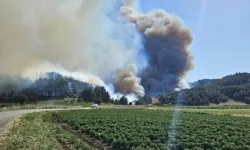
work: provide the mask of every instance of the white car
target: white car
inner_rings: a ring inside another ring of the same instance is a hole
[[[91,107],[94,108],[98,108],[100,106],[97,104],[92,104]]]

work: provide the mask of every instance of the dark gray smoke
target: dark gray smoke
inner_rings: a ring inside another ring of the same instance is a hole
[[[170,15],[163,10],[159,10],[145,14],[141,14],[137,12],[131,7],[127,6],[121,8],[121,12],[132,22],[136,25],[137,29],[142,33],[145,39],[144,43],[144,47],[149,56],[149,66],[139,75],[142,79],[142,84],[145,89],[145,93],[149,95],[156,95],[160,93],[165,93],[173,91],[176,88],[181,88],[179,83],[185,76],[193,67],[192,61],[193,57],[189,49],[192,42],[192,36],[190,31],[186,28],[184,28],[180,20],[176,17]]]

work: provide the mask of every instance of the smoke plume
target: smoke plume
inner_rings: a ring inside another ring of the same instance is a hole
[[[117,75],[115,80],[115,84],[118,91],[122,93],[127,94],[134,93],[140,96],[144,96],[144,89],[140,84],[140,78],[136,77],[135,72],[137,72],[136,70],[136,66],[132,65],[131,65],[126,68],[122,69],[120,69],[117,71]]]
[[[170,92],[176,88],[180,85],[179,83],[182,79],[193,67],[192,61],[193,57],[189,50],[189,46],[192,42],[192,37],[191,33],[188,29],[183,27],[181,21],[176,17],[170,15],[163,10],[158,10],[144,14],[138,13],[133,7],[125,6],[121,8],[122,14],[135,24],[139,32],[141,32],[144,36],[144,47],[149,56],[150,61],[148,67],[141,73],[142,83],[147,93],[152,95],[156,95],[162,93]]]
[[[144,14],[138,13],[136,9],[138,6],[135,0],[58,0],[0,0],[0,76],[6,76],[20,75],[35,79],[39,77],[44,73],[54,71],[68,76],[72,76],[80,80],[93,84],[105,86],[111,84],[116,88],[115,91],[125,94],[133,93],[140,96],[144,95],[144,87],[147,93],[158,92],[168,92],[179,86],[180,81],[192,67],[192,56],[188,48],[192,41],[192,36],[188,29],[184,28],[181,23],[176,17],[172,16],[161,10]]]
[[[120,14],[119,9],[113,8],[113,4],[119,2],[113,0],[109,1],[97,0],[77,0],[73,1],[69,0],[24,0],[20,1],[12,0],[0,0],[0,46],[0,75],[13,75],[38,76],[37,72],[57,71],[58,72],[73,72],[85,75],[90,78],[84,80],[87,82],[95,83],[95,77],[105,81],[110,81],[115,78],[115,74],[118,69],[126,68],[128,63],[135,64],[139,69],[138,61],[144,61],[143,56],[138,56],[142,49],[141,40],[135,26],[124,19]],[[136,82],[132,84],[140,84]]]

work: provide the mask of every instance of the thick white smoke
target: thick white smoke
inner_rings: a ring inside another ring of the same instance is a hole
[[[72,76],[82,81],[97,85],[102,85],[109,89],[113,89],[110,93],[116,92],[124,94],[135,94],[142,97],[146,92],[168,92],[179,87],[181,80],[192,67],[192,56],[189,50],[189,46],[192,41],[192,36],[188,29],[184,28],[179,20],[163,11],[157,11],[146,14],[142,14],[137,11],[138,6],[136,0],[0,0],[0,76],[20,75],[35,79],[41,76],[46,72],[54,71],[67,76]]]
[[[40,75],[41,72],[54,71],[64,74],[70,74],[87,82],[99,85],[103,85],[104,81],[113,82],[116,77],[117,71],[123,68],[127,68],[128,63],[134,65],[136,69],[131,71],[141,70],[146,64],[144,56],[139,54],[142,49],[142,44],[141,39],[134,25],[125,20],[120,14],[119,8],[123,1],[111,0],[107,1],[101,0],[23,0],[19,1],[15,0],[0,0],[0,69],[0,75],[22,75],[34,78]],[[131,72],[132,77],[126,76],[126,80],[119,77],[123,82],[117,81],[118,84],[122,83],[126,84],[127,81],[135,80],[128,91],[131,92],[143,93],[145,89],[136,81],[141,81],[136,76],[136,72]],[[118,5],[118,8],[113,7]]]

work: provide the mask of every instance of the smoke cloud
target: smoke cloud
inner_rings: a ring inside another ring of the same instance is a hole
[[[130,65],[126,68],[120,69],[117,71],[117,75],[115,81],[116,89],[120,92],[126,94],[134,93],[140,96],[144,96],[144,90],[143,86],[140,85],[140,78],[137,77],[135,73],[137,72],[136,69],[137,69],[136,66],[132,65]]]
[[[113,8],[113,4],[118,3],[118,1],[88,0],[52,0],[24,0],[20,1],[12,0],[0,0],[0,46],[0,75],[23,75],[34,78],[40,75],[40,72],[55,71],[61,73],[72,72],[80,74],[88,78],[82,79],[88,82],[100,85],[99,78],[103,81],[111,81],[115,78],[115,74],[118,69],[127,68],[127,64],[135,64],[139,69],[143,66],[137,65],[139,61],[145,61],[140,52],[142,50],[141,39],[134,25],[126,21],[120,14],[119,9]],[[138,82],[133,82],[136,86],[140,86]],[[142,93],[144,88],[140,89]],[[124,83],[119,81],[116,83]],[[129,91],[132,92],[139,92],[137,91]]]
[[[179,86],[181,80],[193,66],[192,61],[193,58],[188,48],[192,41],[192,37],[190,31],[182,26],[181,22],[177,17],[169,15],[165,11],[159,10],[145,14],[138,13],[136,9],[138,6],[136,0],[111,0],[107,1],[101,0],[24,0],[20,1],[12,0],[0,0],[0,76],[8,76],[19,75],[35,79],[43,75],[43,73],[53,71],[93,84],[106,86],[110,84],[115,87],[115,91],[125,94],[133,93],[141,97],[145,93],[168,92]]]
[[[165,93],[173,91],[176,88],[181,88],[179,83],[185,76],[193,67],[192,61],[193,57],[189,49],[192,42],[192,36],[190,31],[186,28],[184,28],[180,20],[176,16],[170,15],[163,10],[158,10],[144,14],[138,13],[133,7],[125,6],[121,8],[122,14],[127,17],[130,21],[134,23],[139,31],[144,35],[144,47],[149,56],[150,61],[148,67],[141,73],[142,83],[146,91],[150,95],[156,95],[160,93]]]

